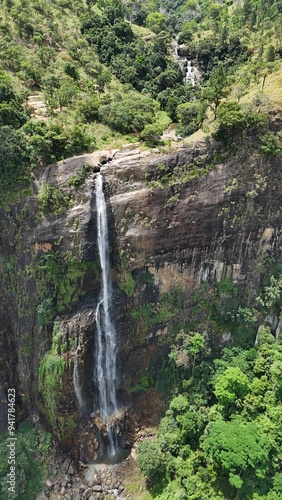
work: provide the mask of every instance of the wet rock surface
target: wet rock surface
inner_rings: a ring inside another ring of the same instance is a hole
[[[130,471],[136,469],[136,463],[134,459],[129,456],[126,460],[119,464],[113,465],[99,464],[81,465],[79,463],[75,469],[72,465],[67,465],[67,459],[62,466],[61,475],[57,474],[53,479],[47,479],[43,490],[36,496],[36,500],[89,500],[115,500],[113,499],[125,500],[134,499],[134,495],[130,494],[126,489],[125,482],[126,477]]]
[[[38,371],[44,355],[51,352],[54,334],[54,320],[60,328],[57,353],[63,363],[63,370],[55,386],[55,418],[67,424],[57,436],[59,444],[72,453],[73,458],[80,460],[79,443],[83,443],[83,454],[90,460],[96,459],[99,446],[94,428],[99,426],[99,417],[89,417],[94,413],[96,388],[93,379],[95,324],[94,314],[101,284],[97,245],[97,231],[95,197],[95,174],[99,169],[104,177],[104,188],[107,201],[113,286],[112,306],[117,335],[118,400],[121,408],[126,408],[128,422],[121,415],[122,428],[119,435],[125,447],[131,446],[140,427],[156,426],[165,410],[164,397],[155,387],[143,387],[141,377],[153,367],[156,375],[169,350],[169,321],[161,318],[154,323],[141,313],[149,305],[153,315],[164,292],[171,294],[180,288],[184,309],[192,293],[204,282],[213,285],[224,276],[229,276],[242,287],[246,286],[255,293],[265,270],[266,258],[281,259],[282,238],[281,225],[281,157],[268,161],[260,155],[252,157],[242,150],[229,158],[207,144],[203,143],[165,153],[145,151],[136,145],[121,151],[104,151],[69,159],[36,172],[31,194],[1,212],[2,230],[0,245],[0,324],[0,344],[1,350],[0,379],[4,393],[8,386],[15,386],[18,394],[17,413],[20,419],[38,412],[56,436],[58,424],[48,413],[47,396],[38,386]],[[37,195],[45,184],[61,191],[63,206],[49,213],[42,213]],[[78,496],[76,480],[72,477],[55,484],[48,493],[71,498],[73,488]],[[77,353],[78,373],[86,410],[79,408],[73,385],[74,357],[80,340]],[[38,308],[45,306],[50,297],[55,311],[43,325],[39,322]],[[87,163],[87,172],[76,187],[74,178]],[[102,495],[100,491],[88,491],[85,484],[84,495]],[[55,268],[46,264],[50,255]],[[61,279],[52,283],[53,274]],[[224,343],[231,337],[224,331],[225,338]],[[48,267],[45,281],[41,279]]]

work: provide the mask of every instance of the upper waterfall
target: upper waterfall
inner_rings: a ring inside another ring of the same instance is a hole
[[[186,73],[185,78],[185,82],[188,83],[192,82],[191,83],[194,88],[195,83],[195,79],[194,75],[192,71],[192,67],[190,59],[189,61],[188,59]]]
[[[106,425],[109,442],[109,453],[113,455],[117,447],[113,425],[113,417],[117,409],[116,384],[117,386],[116,361],[116,332],[111,317],[111,313],[112,283],[110,273],[108,231],[107,214],[105,198],[103,191],[103,178],[99,172],[96,178],[96,199],[97,221],[97,235],[99,256],[102,275],[102,281],[100,294],[96,310],[96,326],[97,328],[95,342],[95,376],[98,387],[99,408],[102,419]]]

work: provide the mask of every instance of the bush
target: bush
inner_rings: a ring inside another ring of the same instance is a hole
[[[139,445],[138,450],[138,454],[137,461],[142,473],[151,481],[162,480],[165,470],[164,462],[162,454],[157,443],[150,441],[145,441]]]
[[[205,117],[207,107],[205,103],[197,102],[193,102],[189,103],[184,103],[177,106],[176,110],[176,114],[177,118],[180,122],[180,126],[178,129],[179,132],[187,135],[191,134],[195,132],[200,128]]]
[[[268,156],[272,157],[276,156],[280,153],[281,149],[281,146],[274,133],[270,131],[260,136],[260,150],[265,154]]]
[[[7,452],[9,443],[7,437],[2,435],[0,438],[0,498],[17,498],[23,500],[28,500],[35,497],[38,492],[42,488],[47,476],[47,461],[51,446],[51,434],[39,427],[35,428],[28,422],[23,422],[16,431],[16,473],[17,477],[15,494],[13,497],[8,490],[7,475],[8,471]]]
[[[69,203],[69,198],[65,196],[63,192],[60,188],[56,188],[46,183],[44,183],[41,187],[39,191],[38,197],[38,201],[40,205],[41,210],[43,214],[54,213],[59,214],[63,209],[68,207]]]
[[[118,95],[115,102],[99,107],[99,116],[102,122],[103,122],[122,133],[141,132],[147,124],[152,123],[156,112],[158,108],[158,103],[149,97],[138,95],[133,92],[129,92],[123,96],[121,100],[116,100],[120,97]]]
[[[150,124],[146,125],[140,135],[141,139],[142,139],[148,143],[148,145],[155,145],[159,143],[161,137],[163,132],[163,127],[155,123],[152,124]]]
[[[275,50],[273,46],[274,45],[269,45],[267,49],[265,59],[266,57],[266,62],[274,62],[275,60]]]
[[[91,122],[97,119],[98,117],[98,112],[100,104],[99,100],[95,97],[88,97],[79,103],[78,108],[78,112],[82,119],[86,121],[87,122]]]
[[[218,127],[214,135],[215,139],[223,142],[228,145],[233,145],[235,140],[242,136],[243,132],[251,128],[257,130],[260,128],[265,128],[267,124],[267,119],[263,115],[256,113],[243,111],[240,105],[236,102],[222,103],[218,108],[217,116],[218,120]]]

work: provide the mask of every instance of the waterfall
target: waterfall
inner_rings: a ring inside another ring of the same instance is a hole
[[[76,351],[75,349],[74,358],[73,379],[73,384],[76,397],[82,414],[83,414],[85,409],[85,405],[84,400],[82,395],[81,386],[79,381],[78,364],[78,352],[80,349],[80,340],[78,340],[78,345]]]
[[[99,256],[102,275],[102,284],[99,299],[96,310],[96,316],[95,361],[96,366],[95,373],[95,377],[98,388],[98,395],[100,414],[103,421],[106,426],[109,442],[109,451],[110,455],[114,455],[117,445],[113,425],[113,418],[117,409],[116,388],[116,336],[115,329],[110,314],[112,290],[112,286],[110,274],[108,233],[106,204],[103,189],[103,178],[99,172],[96,178],[96,199],[97,221],[97,233]]]
[[[195,78],[193,72],[192,73],[191,61],[188,61],[187,64],[187,68],[186,72],[185,81],[187,83],[191,82],[191,83],[194,88],[195,82]]]

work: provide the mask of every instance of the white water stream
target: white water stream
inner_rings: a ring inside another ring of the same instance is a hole
[[[110,273],[107,215],[105,197],[103,191],[103,178],[99,172],[96,178],[96,200],[97,222],[97,233],[99,256],[102,275],[102,281],[100,295],[96,310],[96,325],[95,350],[95,380],[98,386],[99,409],[101,417],[106,426],[109,440],[109,454],[114,456],[117,446],[113,425],[114,421],[114,416],[117,410],[116,387],[117,376],[116,375],[116,332],[110,315],[112,291],[112,285]]]
[[[191,83],[194,88],[195,83],[195,79],[194,75],[192,71],[191,61],[188,61],[187,64],[187,68],[185,77],[185,81],[186,83],[190,83],[191,81]]]
[[[76,397],[82,414],[84,413],[85,407],[85,403],[82,394],[81,385],[79,380],[78,363],[78,352],[80,349],[80,341],[79,339],[77,349],[75,350],[74,357],[73,381],[73,383]]]

